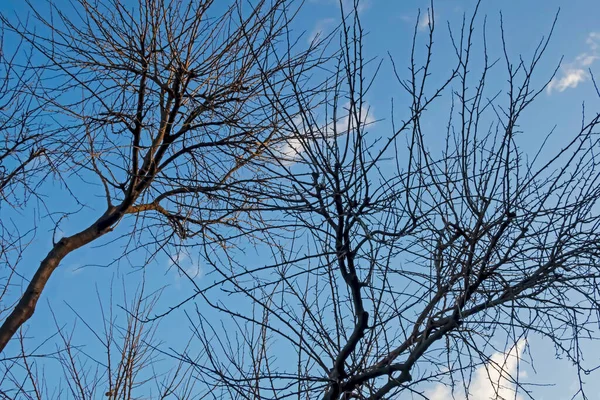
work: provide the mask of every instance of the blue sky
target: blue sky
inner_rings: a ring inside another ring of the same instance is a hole
[[[590,109],[597,109],[600,104],[589,77],[588,68],[600,74],[600,1],[592,0],[562,1],[558,0],[484,0],[481,7],[479,29],[485,14],[488,19],[488,36],[490,53],[500,56],[499,23],[501,10],[504,18],[506,39],[511,56],[530,55],[542,36],[548,33],[556,12],[560,9],[559,19],[552,40],[538,72],[540,83],[551,74],[563,56],[561,68],[546,91],[532,107],[523,123],[524,133],[519,142],[525,151],[534,151],[551,129],[556,125],[556,135],[551,147],[560,148],[561,140],[575,133],[580,124],[582,102]],[[46,338],[38,332],[52,334],[56,329],[49,308],[53,309],[61,325],[71,326],[75,318],[67,303],[80,313],[90,316],[87,321],[100,326],[94,318],[98,310],[97,290],[102,299],[107,300],[111,279],[114,283],[115,303],[122,302],[121,281],[129,292],[138,287],[143,274],[150,290],[166,286],[158,311],[178,302],[192,292],[193,286],[174,266],[175,261],[198,282],[206,282],[208,269],[195,249],[170,255],[160,253],[147,264],[147,254],[133,253],[130,257],[111,264],[113,260],[120,258],[127,243],[126,237],[113,242],[117,236],[126,235],[132,220],[122,222],[113,234],[68,256],[51,279],[28,330],[36,333],[31,342],[40,342]],[[368,35],[365,42],[368,55],[385,59],[379,76],[367,98],[371,118],[379,120],[371,129],[383,132],[390,120],[390,102],[393,97],[402,104],[399,86],[390,77],[391,67],[386,55],[388,51],[400,68],[407,66],[413,29],[417,22],[421,40],[426,34],[429,0],[365,0],[361,7],[361,18]],[[55,182],[46,182],[46,208],[38,206],[33,223],[30,212],[10,215],[17,223],[36,224],[39,229],[22,264],[21,274],[30,277],[37,263],[50,248],[52,227],[66,210],[77,213],[62,219],[57,236],[74,233],[87,225],[97,215],[103,204],[101,193],[81,183],[75,183],[73,189],[86,191],[83,209],[67,194],[64,186]],[[526,344],[520,343],[516,350],[506,349],[508,355],[524,354],[520,369],[524,381],[541,385],[532,389],[535,399],[550,400],[569,399],[577,390],[574,369],[567,361],[556,359],[552,345],[536,337],[530,337]],[[437,0],[434,12],[438,35],[434,57],[433,79],[441,79],[448,70],[444,61],[453,54],[446,37],[446,20],[457,29],[464,14],[472,11],[476,1],[466,0]],[[338,0],[308,0],[295,26],[298,31],[304,30],[307,41],[319,33],[325,34],[334,27],[339,19]],[[176,312],[163,319],[160,328],[160,338],[176,347],[189,337],[188,322],[182,312]],[[591,399],[600,399],[600,373],[584,377],[587,392]],[[439,109],[432,109],[429,116],[432,129],[446,121],[444,102]],[[22,13],[25,8],[20,0],[5,0],[0,5],[0,11]],[[262,261],[257,249],[248,248],[242,264],[259,266]],[[600,345],[590,345],[586,355],[591,363],[600,361]],[[428,392],[434,400],[446,399],[449,394],[440,387],[430,387]],[[484,400],[489,388],[484,382],[485,374],[480,374],[482,378],[476,400]],[[78,323],[79,341],[85,342],[85,327]],[[497,86],[501,88],[506,78],[499,69]],[[528,353],[532,355],[533,365],[528,364]],[[508,362],[509,369],[517,367]]]

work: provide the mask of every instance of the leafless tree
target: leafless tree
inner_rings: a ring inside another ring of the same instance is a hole
[[[364,31],[355,9],[346,13],[340,33],[341,50],[326,92],[315,94],[303,90],[298,76],[290,76],[296,103],[272,90],[273,108],[287,124],[292,138],[286,147],[269,148],[273,161],[268,168],[273,180],[268,195],[271,219],[283,222],[264,232],[277,245],[268,247],[273,261],[249,265],[233,254],[205,243],[205,258],[220,277],[191,296],[200,304],[192,321],[202,350],[197,356],[183,350],[176,355],[189,361],[201,378],[215,387],[215,398],[271,399],[275,398],[340,399],[426,398],[426,382],[442,382],[467,395],[474,368],[489,360],[494,338],[513,344],[527,335],[543,335],[583,373],[590,370],[582,361],[580,344],[597,330],[600,237],[600,167],[598,159],[600,113],[583,114],[582,124],[562,148],[552,153],[547,147],[548,136],[537,153],[526,153],[519,149],[523,117],[554,76],[537,83],[535,72],[547,48],[554,25],[531,55],[512,61],[502,32],[503,51],[497,59],[489,55],[484,22],[475,13],[457,30],[448,30],[455,53],[454,65],[435,87],[430,84],[437,30],[433,11],[429,9],[429,28],[422,55],[416,25],[406,78],[398,61],[390,59],[398,87],[410,101],[401,107],[395,104],[391,130],[384,137],[375,136],[366,96],[380,66],[365,56]],[[445,99],[447,122],[427,128],[428,112]],[[216,309],[221,317],[217,322],[204,314],[205,305]],[[476,38],[483,38],[481,55],[474,50]],[[511,381],[519,387],[517,375]]]
[[[40,400],[47,399],[87,399],[104,398],[114,400],[129,400],[142,397],[166,399],[174,396],[179,399],[197,398],[196,382],[190,375],[191,367],[182,361],[169,364],[170,368],[165,371],[163,360],[168,357],[158,350],[160,343],[156,334],[160,320],[145,325],[141,321],[150,317],[162,291],[146,294],[143,283],[131,297],[124,284],[123,295],[127,307],[118,314],[114,309],[112,290],[110,296],[102,296],[98,292],[99,319],[83,316],[76,308],[72,309],[83,329],[76,332],[75,325],[71,330],[55,318],[59,340],[55,351],[48,353],[30,353],[28,339],[21,328],[18,334],[21,351],[19,356],[3,360],[0,396],[7,399],[19,398]],[[91,337],[98,344],[93,344],[86,337]]]
[[[28,179],[32,174],[31,170],[37,166],[34,161],[44,152],[40,142],[44,135],[39,122],[37,105],[34,98],[27,95],[29,91],[35,91],[37,84],[35,73],[31,68],[30,59],[18,60],[20,44],[14,49],[6,49],[5,42],[5,33],[3,28],[0,38],[0,127],[2,141],[0,151],[0,195],[3,202],[15,207],[22,207],[24,202],[32,191],[31,183]],[[26,195],[21,194],[14,191],[25,191]]]
[[[520,150],[523,118],[554,76],[535,78],[551,35],[541,40],[533,54],[513,60],[502,34],[500,58],[488,53],[485,23],[475,13],[447,35],[456,55],[445,75],[432,81],[436,24],[432,8],[424,44],[416,27],[406,76],[399,60],[387,60],[405,104],[394,103],[390,130],[380,137],[382,122],[375,125],[366,99],[382,64],[366,55],[358,2],[343,2],[338,52],[320,53],[321,39],[300,52],[288,28],[294,12],[289,1],[230,2],[141,0],[132,9],[117,0],[79,0],[69,13],[50,3],[50,11],[32,9],[35,26],[3,19],[40,57],[39,65],[31,66],[43,84],[22,91],[56,116],[51,143],[62,164],[54,170],[68,190],[93,179],[105,199],[103,214],[82,230],[55,243],[0,329],[0,349],[18,333],[20,356],[4,359],[5,378],[23,398],[91,398],[104,392],[110,398],[131,399],[139,382],[159,382],[151,367],[160,352],[152,339],[152,326],[160,317],[195,302],[195,313],[185,309],[194,333],[191,344],[170,350],[176,376],[164,387],[181,389],[180,397],[378,399],[410,395],[427,399],[427,382],[442,382],[467,396],[474,368],[487,362],[498,337],[511,345],[529,335],[543,335],[583,373],[591,371],[581,358],[583,340],[592,339],[597,323],[600,169],[597,158],[600,115],[584,113],[581,126],[559,151],[547,149],[552,131],[535,154]],[[57,320],[61,347],[52,356],[65,369],[67,388],[54,393],[28,346],[25,324],[50,276],[66,255],[114,230],[120,224],[131,241],[125,253],[143,246],[157,252],[178,237],[202,250],[212,276],[183,302],[151,313],[140,294],[122,331],[110,312],[103,314],[104,334],[98,336],[108,355],[108,364],[86,364],[87,357]],[[259,264],[251,264],[229,238],[255,239]],[[433,108],[447,105],[445,124],[425,124]],[[528,393],[516,376],[507,378],[523,393]],[[117,345],[120,355],[114,369],[110,354]],[[76,193],[78,202],[88,201],[84,193]],[[38,166],[29,160],[21,170]],[[474,51],[480,37],[482,53]],[[496,384],[497,396],[507,393]]]
[[[0,302],[0,314],[12,307],[7,295],[14,277],[19,274],[16,268],[32,236],[32,230],[23,229],[12,220],[9,210],[23,211],[36,190],[41,178],[49,171],[50,162],[47,156],[47,150],[44,146],[50,132],[43,129],[40,106],[36,99],[27,94],[37,90],[39,80],[30,62],[30,55],[21,53],[21,42],[2,27],[0,31]]]
[[[50,277],[67,255],[114,230],[118,224],[127,225],[127,232],[120,235],[130,241],[125,254],[139,247],[152,248],[147,252],[154,254],[176,238],[223,243],[230,236],[245,234],[250,237],[259,220],[253,216],[257,203],[254,186],[261,185],[260,168],[265,150],[283,139],[279,121],[275,120],[270,90],[277,87],[278,93],[291,92],[288,73],[295,69],[306,72],[320,63],[321,53],[316,53],[324,41],[314,41],[304,50],[287,40],[289,22],[295,14],[293,2],[284,0],[247,2],[139,0],[134,6],[118,0],[77,0],[65,8],[51,1],[41,7],[32,4],[28,21],[5,15],[3,21],[33,52],[36,63],[32,68],[41,78],[41,88],[30,91],[23,101],[38,101],[52,118],[52,140],[61,158],[57,178],[78,204],[91,206],[99,195],[105,198],[101,211],[82,230],[58,239],[42,261],[13,309],[4,314],[0,334],[0,351],[31,316]],[[27,141],[22,149],[28,154],[13,170],[16,174],[41,150]]]

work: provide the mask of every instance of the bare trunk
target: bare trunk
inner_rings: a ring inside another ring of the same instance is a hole
[[[77,249],[93,241],[111,230],[113,226],[123,215],[122,208],[110,207],[102,216],[86,229],[72,236],[63,238],[56,243],[41,263],[22,297],[14,309],[6,319],[0,328],[0,352],[3,351],[7,344],[20,327],[33,315],[36,306],[42,292],[50,277],[65,256]]]

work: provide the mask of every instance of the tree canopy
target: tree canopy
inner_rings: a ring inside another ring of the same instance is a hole
[[[287,0],[251,1],[78,0],[29,6],[28,17],[3,14],[4,41],[0,57],[0,223],[2,394],[5,398],[144,398],[351,399],[434,398],[427,385],[440,382],[444,395],[468,399],[474,377],[486,365],[493,398],[535,395],[505,364],[517,364],[529,336],[543,337],[577,368],[583,398],[583,375],[595,369],[584,362],[582,343],[597,334],[600,239],[600,167],[598,158],[600,113],[583,108],[581,124],[556,148],[554,131],[544,132],[535,151],[523,148],[521,138],[540,115],[531,115],[532,104],[557,87],[558,59],[549,71],[547,53],[558,15],[529,54],[513,57],[499,16],[495,49],[479,1],[457,26],[438,23],[433,3],[417,17],[405,58],[371,53],[359,1],[339,1],[339,15],[330,30],[308,34],[297,21],[306,4]],[[67,258],[97,245],[112,255],[104,266],[118,271],[132,265],[137,290],[112,280],[96,293],[82,293],[81,304],[69,304],[72,320],[51,310],[52,333],[27,328],[38,316],[35,308],[53,286]],[[151,266],[164,256],[188,285],[185,292],[167,297]],[[376,116],[369,102],[375,84],[383,79],[391,104],[388,117]],[[505,359],[493,354],[497,340],[507,343]],[[191,330],[188,342],[171,342],[186,326]],[[439,40],[450,48],[443,60],[435,57]],[[71,232],[62,232],[66,220],[75,219]],[[77,308],[97,301],[96,312]],[[75,336],[74,320],[88,333]],[[96,343],[90,350],[78,344],[89,339]],[[45,370],[60,365],[61,373]]]

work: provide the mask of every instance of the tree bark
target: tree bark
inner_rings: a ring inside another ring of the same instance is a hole
[[[69,237],[64,237],[57,242],[42,261],[21,299],[10,314],[5,320],[0,329],[0,353],[4,349],[17,330],[33,315],[38,301],[43,290],[53,272],[59,265],[63,258],[73,251],[95,240],[106,233],[112,230],[115,223],[122,217],[124,213],[120,207],[110,207],[102,216],[87,228]]]

